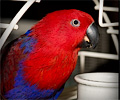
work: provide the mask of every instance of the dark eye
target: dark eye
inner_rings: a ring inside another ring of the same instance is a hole
[[[80,21],[76,19],[74,19],[71,21],[71,25],[75,27],[79,27],[80,25]]]

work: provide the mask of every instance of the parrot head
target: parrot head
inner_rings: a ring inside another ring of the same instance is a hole
[[[66,49],[87,48],[95,48],[98,43],[99,37],[99,33],[96,25],[93,18],[88,14],[82,11],[74,9],[69,9],[71,10],[61,10],[53,12],[48,14],[33,27],[32,26],[31,30],[34,31],[34,35],[36,35],[36,37],[41,37],[38,39],[42,39],[44,42],[47,41],[46,43],[49,45],[50,45]]]

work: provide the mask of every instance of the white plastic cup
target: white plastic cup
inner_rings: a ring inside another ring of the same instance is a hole
[[[77,93],[78,92],[77,96],[78,100],[118,100],[118,73],[83,73],[85,74],[80,74],[75,76],[75,79],[78,84],[78,89]]]

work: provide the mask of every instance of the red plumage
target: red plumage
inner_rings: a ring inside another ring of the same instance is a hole
[[[50,14],[49,14],[45,17],[37,24],[30,30],[34,31],[28,36],[34,36],[38,41],[33,51],[29,56],[29,57],[24,63],[25,66],[31,66],[29,67],[24,68],[25,73],[24,75],[26,80],[30,82],[31,84],[32,85],[36,83],[37,83],[39,88],[42,89],[48,88],[47,89],[51,88],[55,89],[59,88],[64,84],[71,74],[74,69],[75,68],[78,54],[78,51],[81,49],[76,47],[81,41],[82,43],[83,38],[86,33],[86,30],[88,27],[93,21],[92,17],[86,13],[76,10],[72,9],[74,10],[63,10],[54,12]],[[72,19],[76,19],[80,20],[80,27],[73,27],[70,23]],[[58,15],[59,12],[59,17]]]
[[[76,65],[77,60],[78,52],[80,49],[80,45],[82,42],[86,33],[88,26],[95,21],[93,19],[89,14],[78,10],[72,9],[70,10],[64,10],[56,11],[47,15],[34,26],[30,29],[30,33],[22,36],[13,42],[5,56],[5,58],[3,62],[3,68],[2,73],[4,78],[2,78],[2,88],[5,92],[14,88],[15,81],[15,77],[19,76],[19,72],[16,72],[22,67],[18,64],[20,64],[23,66],[22,70],[22,74],[23,80],[31,86],[36,84],[37,89],[43,90],[52,89],[57,90],[61,88],[65,83],[73,71]],[[75,26],[71,23],[73,19],[77,19],[79,22],[79,26]],[[22,64],[20,61],[23,60]],[[38,42],[33,42],[34,40]],[[9,87],[8,85],[9,82]]]
[[[4,92],[11,90],[14,86],[15,80],[14,80],[16,76],[18,69],[18,64],[21,59],[25,57],[25,55],[22,55],[23,50],[22,50],[19,48],[22,42],[22,41],[17,43],[17,45],[13,42],[20,40],[18,39],[15,40],[8,44],[8,47],[6,47],[4,52],[3,55],[2,60],[2,64],[1,68],[2,66],[1,70],[2,68],[1,73],[1,91]]]

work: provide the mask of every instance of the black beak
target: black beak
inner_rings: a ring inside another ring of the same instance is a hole
[[[90,24],[90,25],[87,30],[86,34],[83,41],[81,45],[82,48],[95,48],[98,43],[99,39],[99,34],[98,29],[95,23],[94,23]]]

